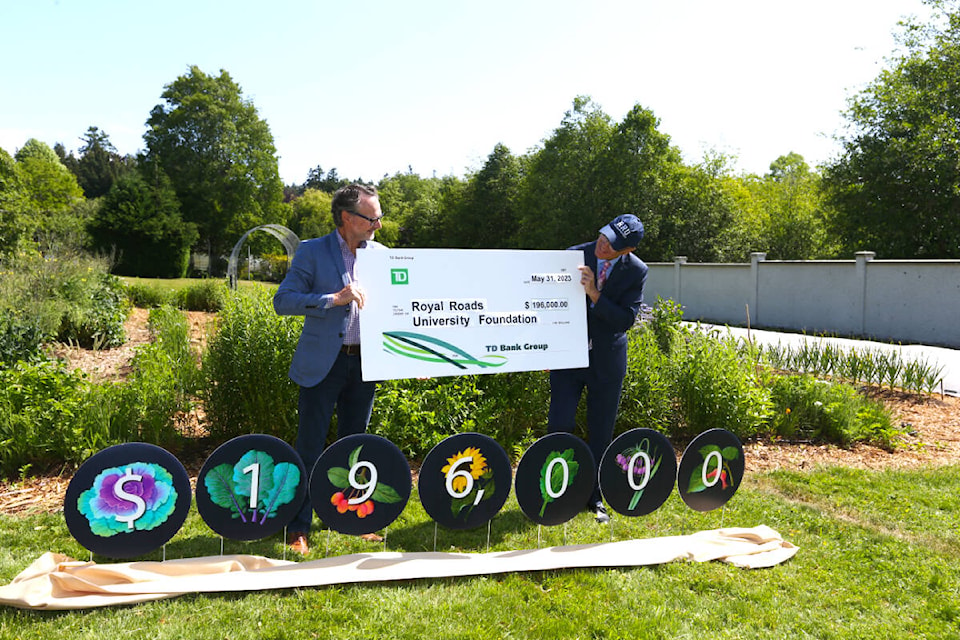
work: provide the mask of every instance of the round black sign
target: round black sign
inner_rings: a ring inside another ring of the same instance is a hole
[[[557,525],[566,522],[582,511],[592,492],[597,477],[596,464],[589,448],[583,440],[569,433],[555,432],[541,438],[528,448],[518,464],[515,481],[515,492],[520,508],[527,517],[538,524]]]
[[[264,433],[236,437],[217,448],[204,463],[197,480],[196,493],[197,509],[205,523],[215,532],[225,538],[240,540],[254,540],[268,537],[282,530],[298,512],[306,495],[307,480],[305,468],[299,456],[292,447],[282,440]]]
[[[701,433],[686,447],[680,462],[677,483],[681,498],[692,509],[703,512],[721,507],[734,495],[742,480],[744,472],[744,454],[741,442],[734,434],[726,430],[717,428]]]
[[[672,445],[664,435],[652,429],[638,428],[626,432],[617,437],[607,448],[601,461],[599,475],[601,491],[611,508],[624,516],[642,516],[653,512],[666,501],[673,489],[677,471],[676,455]]]
[[[476,433],[464,433],[448,437],[434,447],[425,458],[420,470],[418,489],[421,502],[427,514],[439,524],[451,529],[468,529],[478,527],[492,519],[505,503],[510,491],[512,477],[510,461],[502,447],[490,437]]]
[[[189,478],[183,466],[172,454],[157,446],[145,443],[128,443],[108,447],[86,460],[72,477],[65,494],[64,511],[67,528],[77,541],[91,552],[113,558],[130,558],[146,554],[165,544],[182,526],[190,509],[191,497]]]
[[[324,451],[315,464],[310,477],[310,496],[312,507],[323,523],[335,531],[350,535],[362,535],[380,530],[388,526],[403,512],[411,492],[411,476],[409,464],[400,449],[387,439],[371,434],[354,434],[338,440]]]

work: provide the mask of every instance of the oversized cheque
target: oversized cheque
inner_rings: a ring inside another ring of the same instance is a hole
[[[581,252],[553,251],[420,249],[359,250],[356,265],[357,279],[366,292],[366,303],[360,314],[363,380],[376,380],[586,367],[588,362],[585,297],[577,268],[583,260]]]

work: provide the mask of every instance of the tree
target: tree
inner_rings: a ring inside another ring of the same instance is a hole
[[[195,224],[182,221],[176,196],[169,180],[155,164],[148,163],[143,166],[143,175],[138,171],[131,172],[120,177],[103,199],[99,214],[87,225],[94,249],[115,256],[114,273],[128,276],[178,278],[186,274],[191,248],[198,235]]]
[[[42,250],[48,250],[65,242],[74,245],[79,242],[82,231],[82,224],[74,209],[83,201],[83,194],[74,175],[63,165],[55,152],[45,143],[30,138],[15,155],[24,197],[21,210],[29,234],[39,241]]]
[[[110,141],[108,135],[95,126],[90,126],[83,138],[84,143],[79,150],[80,156],[75,162],[75,168],[68,164],[77,177],[78,182],[87,198],[97,198],[106,194],[120,175],[130,170],[135,166],[135,162],[132,158],[121,156]]]
[[[19,168],[15,160],[4,150],[0,147],[0,257],[10,254],[19,244],[27,232],[24,216],[25,195]]]
[[[292,212],[289,227],[301,240],[319,237],[327,234],[335,228],[331,213],[332,195],[309,187],[301,196],[291,201]]]
[[[446,236],[451,246],[465,248],[509,248],[517,246],[517,234],[519,230],[519,216],[518,203],[522,185],[522,162],[512,154],[506,146],[497,144],[480,171],[469,178],[460,207],[455,216],[448,219],[449,224]]]
[[[613,212],[603,200],[610,194],[601,194],[597,181],[599,160],[614,134],[609,116],[587,97],[579,96],[574,101],[572,109],[566,113],[560,125],[531,158],[524,191],[520,203],[520,227],[518,235],[518,245],[523,248],[556,249],[595,238],[600,227],[622,211]]]
[[[930,25],[905,24],[900,37],[904,50],[868,87],[852,99],[845,115],[851,129],[843,140],[843,153],[825,169],[825,179],[830,199],[837,209],[831,226],[848,250],[872,250],[887,258],[960,258],[960,8],[960,3],[931,0],[936,18]]]
[[[215,258],[224,256],[245,231],[260,224],[284,221],[283,186],[279,176],[275,145],[267,123],[259,117],[253,103],[242,98],[241,89],[224,70],[218,77],[208,76],[194,65],[188,73],[167,86],[161,96],[165,102],[154,107],[147,122],[148,130],[144,136],[147,147],[147,159],[156,163],[169,177],[179,199],[183,218],[198,225],[201,246],[209,252],[212,265],[217,264]]]
[[[737,203],[740,217],[738,226],[748,238],[748,250],[737,256],[737,260],[745,260],[749,250],[766,252],[768,259],[812,259],[832,257],[838,254],[827,228],[827,206],[821,187],[821,177],[811,169],[800,155],[792,152],[776,159],[770,166],[770,172],[763,176],[749,175],[737,179],[739,190],[731,195]]]

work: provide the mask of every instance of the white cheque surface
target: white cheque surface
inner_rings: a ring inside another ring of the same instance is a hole
[[[579,280],[578,266],[582,263],[582,253],[567,251],[417,249],[359,250],[356,266],[356,277],[367,297],[360,316],[363,380],[377,380],[587,367],[588,361],[585,295]]]

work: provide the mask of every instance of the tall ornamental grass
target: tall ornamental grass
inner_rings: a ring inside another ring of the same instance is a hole
[[[303,318],[278,315],[273,311],[271,290],[256,287],[248,291],[231,293],[219,314],[215,332],[210,339],[202,362],[204,406],[209,430],[215,441],[223,441],[242,434],[265,433],[293,442],[296,434],[298,388],[288,377],[288,370],[302,328]]]

